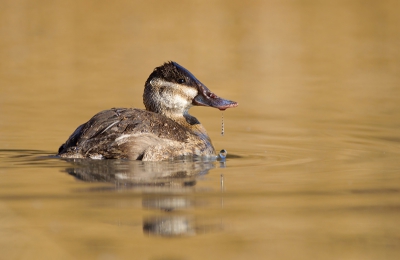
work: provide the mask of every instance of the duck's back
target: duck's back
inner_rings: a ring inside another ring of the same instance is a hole
[[[214,149],[209,140],[202,140],[189,129],[162,115],[145,110],[129,108],[114,108],[112,109],[103,111],[97,114],[86,123],[79,126],[69,138],[59,149],[58,155],[67,158],[87,158],[100,159],[119,158],[132,159],[155,160],[161,160],[184,155],[209,155],[214,154]]]

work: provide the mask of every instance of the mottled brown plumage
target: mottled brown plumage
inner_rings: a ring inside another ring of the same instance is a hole
[[[78,127],[65,143],[59,149],[58,155],[65,158],[82,158],[105,159],[118,158],[153,161],[163,160],[183,156],[215,156],[215,150],[205,130],[196,118],[187,113],[192,105],[197,105],[215,107],[221,110],[237,106],[236,102],[223,99],[218,97],[193,76],[190,72],[174,62],[169,62],[155,69],[146,82],[143,98],[146,110],[131,108],[115,108],[98,113],[86,123]]]

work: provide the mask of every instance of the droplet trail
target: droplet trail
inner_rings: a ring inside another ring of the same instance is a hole
[[[222,116],[221,121],[222,125],[221,126],[221,136],[224,136],[224,115],[222,111]]]

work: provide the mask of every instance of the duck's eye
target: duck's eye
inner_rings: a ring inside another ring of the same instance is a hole
[[[179,80],[178,78],[178,83],[182,84],[185,83],[185,79],[181,78]]]

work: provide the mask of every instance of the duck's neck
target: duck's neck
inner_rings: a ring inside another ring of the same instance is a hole
[[[191,128],[197,125],[201,125],[199,121],[197,119],[186,112],[187,113],[164,113],[166,112],[162,113],[165,117],[169,118],[174,121],[185,127],[190,128]]]
[[[197,119],[193,116],[187,113],[183,113],[185,114],[165,114],[165,116],[171,119],[186,128],[189,129],[203,140],[207,140],[211,142],[205,129]]]

